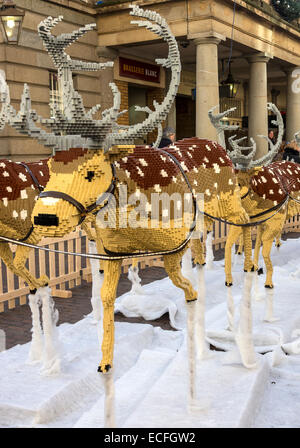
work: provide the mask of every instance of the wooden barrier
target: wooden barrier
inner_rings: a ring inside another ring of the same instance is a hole
[[[60,254],[34,249],[30,253],[26,266],[34,275],[38,277],[45,273],[49,278],[53,296],[61,298],[68,298],[72,297],[72,293],[71,289],[76,286],[80,286],[83,280],[91,283],[91,268],[89,259],[73,255]],[[22,305],[26,304],[29,291],[28,287],[23,280],[14,275],[5,265],[1,259],[0,270],[0,312],[5,311],[5,303],[9,309],[13,309],[17,304]],[[60,239],[56,238],[44,238],[39,245],[60,251],[80,253],[87,253],[88,242],[85,233],[80,230],[70,234],[66,237]],[[216,222],[214,225],[214,234],[213,245],[215,249],[224,248],[229,226],[223,223]],[[138,260],[140,269],[150,266],[158,266],[163,267],[163,261],[161,257],[145,257]],[[294,217],[286,223],[283,230],[283,234],[290,232],[300,232],[300,215]],[[132,263],[132,259],[127,259],[123,261],[122,268],[123,273],[127,273],[129,267]],[[252,238],[255,239],[256,233],[256,227],[252,231]],[[15,252],[17,246],[11,245],[13,251]]]

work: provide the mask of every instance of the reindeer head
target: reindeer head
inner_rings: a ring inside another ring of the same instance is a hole
[[[40,196],[33,210],[33,223],[40,233],[49,236],[54,237],[63,235],[77,226],[83,219],[87,213],[95,210],[99,210],[98,205],[103,207],[106,197],[98,203],[99,192],[112,192],[114,184],[112,167],[105,159],[106,157],[103,151],[99,151],[77,148],[73,148],[68,151],[61,151],[56,153],[48,162],[49,170],[51,174],[50,179],[44,191]]]
[[[254,139],[250,138],[251,145],[246,147],[239,144],[244,141],[248,138],[246,137],[236,139],[236,135],[229,137],[228,140],[232,148],[232,152],[226,148],[228,155],[231,159],[238,176],[239,185],[242,186],[248,187],[250,179],[260,170],[262,166],[265,166],[272,162],[274,157],[280,148],[284,131],[284,126],[282,117],[277,107],[271,103],[267,103],[267,109],[271,111],[276,115],[276,119],[271,122],[277,126],[278,126],[278,134],[277,141],[275,144],[266,136],[259,135],[258,137],[264,138],[269,142],[270,146],[269,152],[260,158],[255,160],[254,159],[256,152],[256,144]],[[222,118],[233,110],[231,109],[218,115],[213,115],[213,108],[209,112],[209,116],[212,123],[216,128],[218,132],[222,132],[226,129],[232,129],[232,127],[228,127],[225,125],[220,124],[220,117]]]
[[[58,109],[54,109],[54,117],[47,120],[40,120],[31,109],[28,103],[28,91],[23,97],[23,103],[27,103],[23,113],[28,119],[30,130],[34,122],[38,121],[54,130],[56,149],[56,155],[49,163],[50,179],[33,210],[33,223],[38,227],[41,234],[47,236],[58,236],[70,231],[81,222],[83,215],[89,211],[97,209],[97,199],[113,187],[113,178],[112,163],[132,151],[131,143],[154,129],[158,128],[169,112],[176,95],[180,79],[181,66],[179,53],[176,41],[164,19],[154,12],[142,9],[134,5],[130,14],[149,19],[145,21],[133,21],[132,23],[142,26],[163,38],[169,44],[169,56],[165,59],[160,59],[156,62],[171,70],[172,74],[168,93],[161,104],[154,102],[154,111],[149,109],[145,110],[148,114],[144,121],[133,126],[119,127],[116,122],[120,112],[120,97],[115,84],[110,84],[115,94],[113,107],[102,114],[102,120],[93,120],[91,116],[93,111],[85,113],[80,96],[74,89],[69,71],[76,67],[86,68],[77,61],[73,61],[63,53],[59,58],[56,53],[57,44],[63,42],[62,49],[66,46],[65,35],[54,38],[50,33],[50,29],[56,24],[59,19],[47,19],[39,25],[39,32],[49,53],[52,57],[59,70],[58,74],[62,79],[64,87],[64,94],[63,99],[65,116]],[[61,138],[67,139],[67,146],[77,140],[76,147],[60,153],[57,149],[57,141]],[[88,25],[68,36],[68,42],[72,41],[88,29]],[[59,135],[62,131],[67,135]],[[14,119],[10,122],[14,126]]]

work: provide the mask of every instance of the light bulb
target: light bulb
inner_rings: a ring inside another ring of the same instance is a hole
[[[15,24],[15,21],[13,19],[9,19],[8,21],[7,19],[7,27],[10,28],[14,28]]]

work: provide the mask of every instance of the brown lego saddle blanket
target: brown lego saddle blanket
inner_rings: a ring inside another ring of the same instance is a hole
[[[265,167],[263,167],[261,171],[251,178],[251,186],[254,192],[264,199],[268,199],[274,202],[275,205],[283,201],[288,193],[293,197],[300,200],[300,165],[296,163],[284,161],[276,161]]]
[[[37,186],[35,181],[25,166],[18,162],[14,162],[3,158],[0,162],[0,199],[8,201],[16,200],[21,197],[23,191],[29,188],[36,190]],[[47,163],[48,159],[45,159],[37,162],[26,162],[26,165],[32,173],[37,182],[42,186],[45,186],[49,179],[49,171]]]
[[[232,163],[225,150],[217,143],[205,139],[195,138],[187,138],[177,142],[165,148],[160,149],[148,146],[136,146],[133,152],[115,162],[116,169],[120,169],[126,173],[128,178],[132,179],[138,186],[146,190],[152,188],[156,185],[162,187],[166,187],[171,183],[176,181],[176,177],[182,170],[187,176],[191,173],[198,173],[199,166],[206,169],[212,169],[219,174],[222,167],[228,167],[232,168]],[[176,157],[177,163],[172,159]]]

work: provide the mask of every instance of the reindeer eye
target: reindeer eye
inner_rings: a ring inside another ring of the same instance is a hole
[[[90,183],[95,175],[95,172],[93,171],[88,171],[87,174],[88,175],[84,178],[87,179]]]

